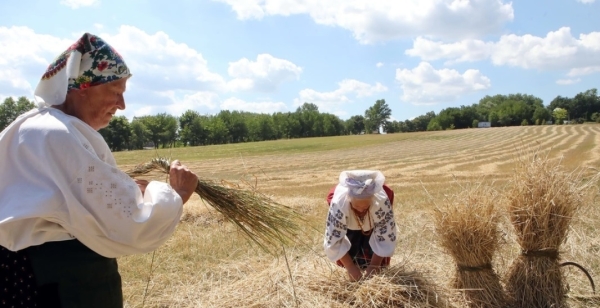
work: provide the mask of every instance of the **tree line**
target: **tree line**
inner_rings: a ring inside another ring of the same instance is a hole
[[[491,126],[542,125],[552,121],[556,124],[562,124],[565,120],[574,123],[582,123],[588,121],[600,122],[600,97],[594,88],[578,94],[571,98],[558,96],[545,107],[541,98],[525,94],[517,94],[486,96],[470,106],[451,107],[443,109],[437,114],[432,111],[409,120],[401,121],[389,121],[392,111],[383,98],[378,100],[361,115],[353,115],[346,121],[333,114],[319,112],[318,107],[312,103],[305,103],[293,112],[278,112],[267,114],[224,110],[214,115],[204,115],[192,110],[188,110],[178,117],[165,113],[154,115],[135,117],[130,121],[124,116],[113,117],[108,126],[99,131],[113,151],[142,149],[146,147],[162,148],[184,146],[196,146],[297,138],[379,133],[381,131],[388,133],[428,131],[478,127],[479,122],[490,122]],[[0,106],[0,130],[2,130],[21,114],[35,107],[35,103],[22,96],[16,100],[8,96]]]

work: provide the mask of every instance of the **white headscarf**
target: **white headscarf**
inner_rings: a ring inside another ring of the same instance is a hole
[[[379,170],[350,170],[341,172],[339,179],[339,184],[348,188],[348,195],[353,198],[358,198],[362,199],[371,197],[377,192],[382,189],[385,181],[384,175]]]

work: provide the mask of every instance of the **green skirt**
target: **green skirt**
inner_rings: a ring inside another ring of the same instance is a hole
[[[30,265],[35,283],[35,297],[36,307],[87,308],[119,308],[123,307],[122,287],[116,259],[103,257],[90,249],[77,240],[66,240],[68,241],[50,242],[38,246],[34,246],[12,254],[17,258],[27,257]]]

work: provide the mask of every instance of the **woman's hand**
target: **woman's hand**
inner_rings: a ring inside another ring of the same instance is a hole
[[[174,160],[171,164],[169,174],[169,178],[171,187],[179,194],[182,199],[184,204],[186,203],[194,192],[197,186],[198,182],[198,178],[195,173],[191,172],[186,166],[181,164],[178,160]]]
[[[381,266],[369,265],[366,270],[365,273],[364,278],[368,278],[379,273],[381,270]]]
[[[343,264],[347,271],[351,281],[359,281],[362,277],[362,272],[358,266],[352,261],[352,259],[348,253],[346,253],[340,260],[342,264]]]
[[[366,270],[365,274],[365,278],[369,277],[378,273],[381,271],[381,264],[384,258],[380,256],[374,253],[373,253],[370,264],[369,265]]]
[[[352,266],[348,268],[347,269],[347,270],[350,280],[355,282],[361,280],[363,277],[361,270],[355,265]]]
[[[145,192],[145,190],[147,186],[149,183],[147,180],[135,179],[135,181],[142,193],[143,195]]]

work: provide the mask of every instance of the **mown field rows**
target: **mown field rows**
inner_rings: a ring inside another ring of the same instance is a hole
[[[316,292],[308,287],[314,279],[326,277],[341,271],[325,259],[321,246],[326,210],[325,197],[329,188],[335,185],[340,171],[350,169],[379,169],[386,175],[387,183],[396,191],[395,212],[401,238],[392,263],[402,263],[421,272],[441,287],[447,287],[454,268],[452,260],[440,251],[432,231],[431,210],[447,194],[460,189],[460,185],[474,181],[482,181],[502,191],[512,175],[515,159],[529,155],[536,149],[552,158],[560,158],[567,171],[582,167],[596,168],[596,173],[600,167],[600,125],[587,124],[560,126],[532,126],[383,135],[348,136],[274,141],[243,144],[116,153],[115,157],[123,170],[158,155],[181,160],[201,177],[238,183],[245,181],[271,196],[279,202],[292,207],[307,216],[305,234],[298,239],[298,244],[277,256],[266,255],[251,245],[218,215],[195,197],[186,205],[183,220],[172,239],[153,254],[123,257],[120,261],[128,307],[181,307],[345,307],[330,294]],[[600,272],[597,254],[600,250],[598,231],[600,212],[591,205],[576,219],[563,252],[564,258],[576,260],[587,267],[593,275]],[[517,252],[510,226],[503,225],[505,244],[498,255],[495,267],[502,276]],[[572,294],[588,294],[589,286],[581,273],[573,270],[568,275]],[[465,306],[458,291],[448,290],[452,304],[458,307]],[[586,307],[590,305],[572,301],[573,307]],[[154,179],[165,180],[161,175]]]

